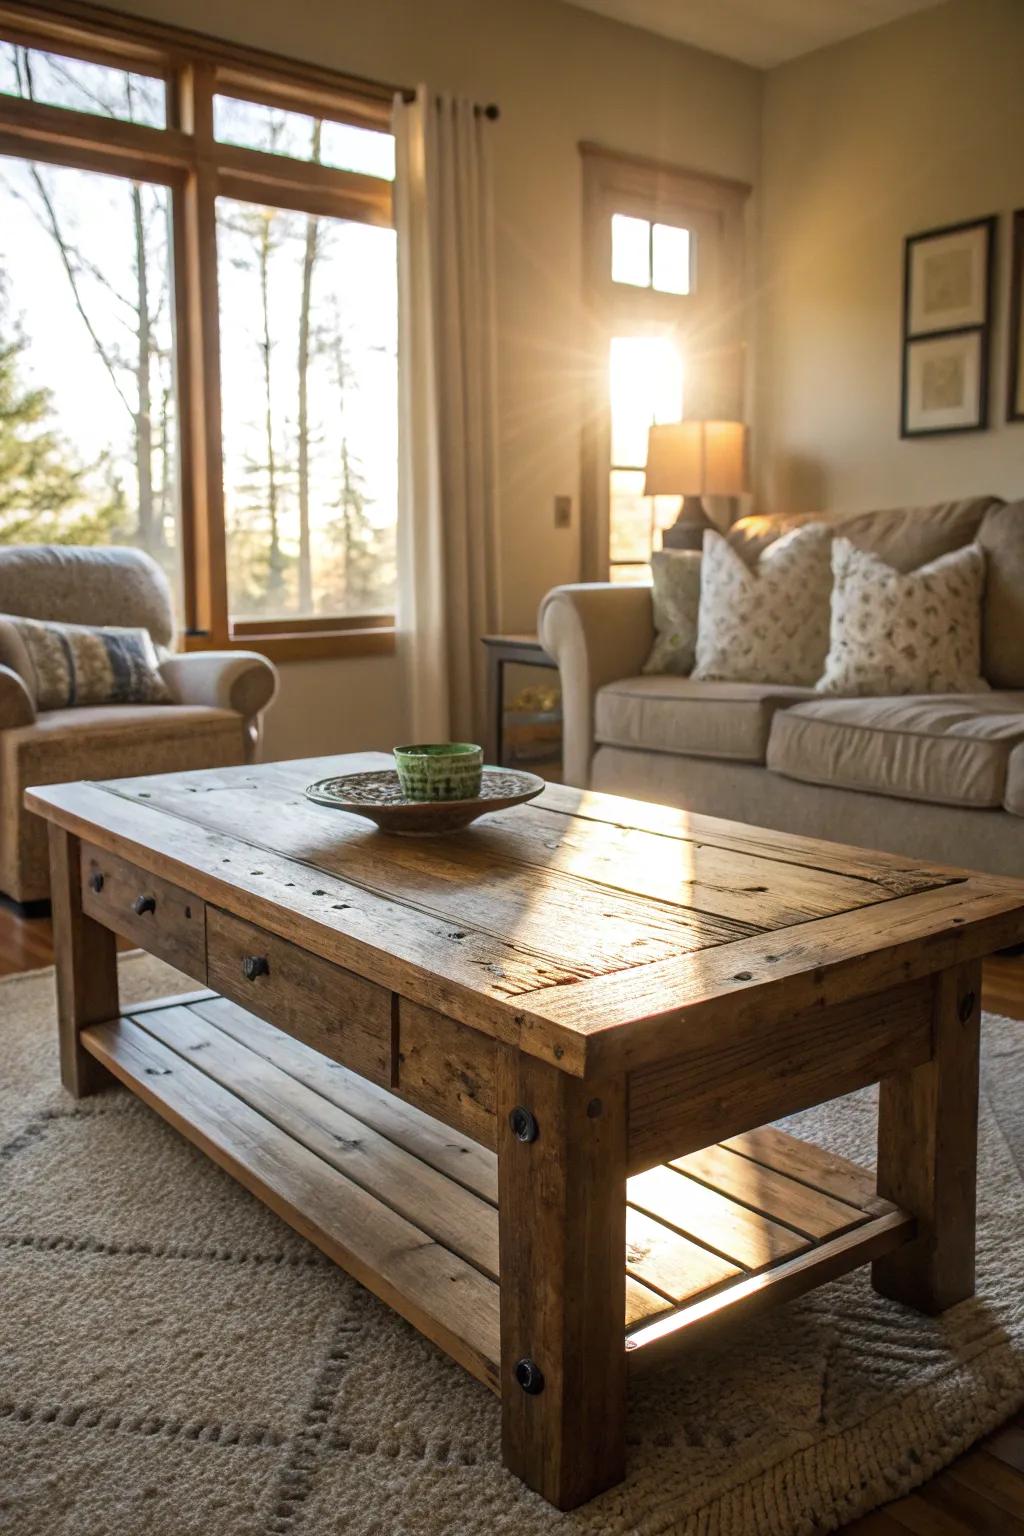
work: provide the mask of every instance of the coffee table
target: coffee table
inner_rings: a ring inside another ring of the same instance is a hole
[[[30,789],[26,803],[50,822],[62,1077],[76,1097],[121,1080],[320,1248],[501,1396],[505,1464],[557,1506],[572,1508],[624,1476],[627,1372],[870,1260],[876,1289],[923,1311],[943,1310],[973,1293],[980,962],[988,952],[1024,940],[1024,885],[562,787],[449,838],[403,839],[303,799],[303,786],[328,774],[381,767],[388,759],[369,755]],[[880,1081],[877,1177],[769,1126],[768,1121]],[[119,933],[186,972],[203,990],[121,1014],[114,952]]]

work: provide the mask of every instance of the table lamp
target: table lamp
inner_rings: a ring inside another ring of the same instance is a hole
[[[740,421],[689,419],[674,423],[650,426],[644,495],[683,495],[684,501],[676,522],[662,534],[663,548],[701,549],[705,529],[713,527],[702,501],[702,496],[737,496],[748,490],[747,455],[747,426]]]

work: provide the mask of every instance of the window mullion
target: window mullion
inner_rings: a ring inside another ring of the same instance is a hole
[[[221,646],[229,640],[222,448],[219,315],[216,231],[217,174],[213,156],[212,101],[215,75],[211,66],[196,63],[179,71],[179,119],[193,136],[195,159],[180,201],[181,237],[175,241],[176,306],[179,325],[179,381],[185,397],[182,403],[183,443],[188,439],[187,463],[182,464],[187,499],[184,514],[186,552],[185,573],[187,630]]]

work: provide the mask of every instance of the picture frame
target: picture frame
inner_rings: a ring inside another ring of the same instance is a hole
[[[988,424],[988,337],[983,327],[972,328],[905,340],[904,349],[901,437],[927,436],[979,430]]]
[[[900,436],[904,438],[986,430],[989,423],[989,386],[994,276],[998,215],[930,229],[907,237],[904,244],[901,407]]]
[[[1014,212],[1011,262],[1006,415],[1007,422],[1024,421],[1024,207]]]
[[[907,237],[905,242],[904,265],[904,336],[908,338],[990,325],[993,269],[996,240],[997,215],[936,228]]]

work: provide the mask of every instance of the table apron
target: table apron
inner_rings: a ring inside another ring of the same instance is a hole
[[[629,1073],[627,1173],[632,1174],[670,1158],[679,1157],[797,1111],[853,1091],[930,1060],[933,1048],[933,1005],[936,977],[929,976],[891,989],[798,1014],[763,1032],[746,1027],[731,1038],[727,1032],[716,1050],[703,1046]]]

